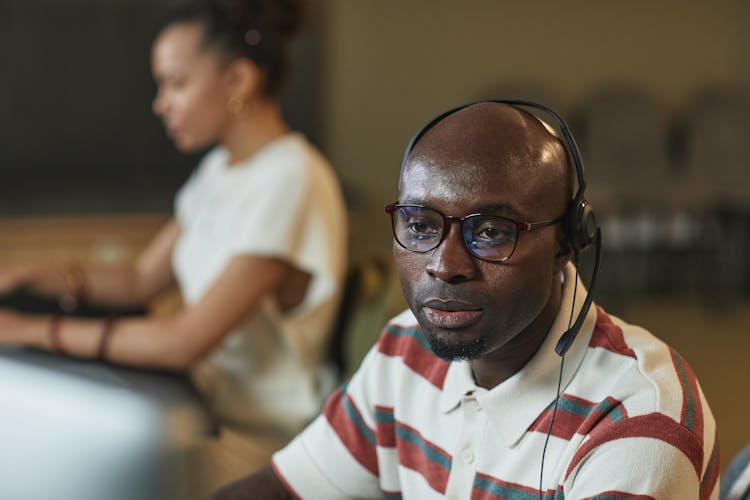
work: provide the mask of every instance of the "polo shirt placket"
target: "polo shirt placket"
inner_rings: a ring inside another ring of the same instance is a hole
[[[460,435],[456,444],[456,452],[453,458],[449,478],[446,489],[445,496],[449,500],[470,498],[478,463],[482,455],[482,446],[485,441],[485,434],[487,427],[487,415],[477,400],[475,391],[470,391],[463,397],[460,407],[463,414],[463,423]]]

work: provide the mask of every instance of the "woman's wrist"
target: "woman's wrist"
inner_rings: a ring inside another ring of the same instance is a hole
[[[50,349],[51,347],[49,336],[51,324],[53,317],[49,316],[23,315],[22,320],[19,326],[19,344],[42,349]]]

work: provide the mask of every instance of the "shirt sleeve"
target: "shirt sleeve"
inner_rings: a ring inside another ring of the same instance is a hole
[[[703,500],[718,498],[719,451],[715,433],[705,447],[702,439],[682,427],[679,423],[660,415],[653,414],[626,420],[610,428],[603,435],[593,435],[581,445],[566,473],[564,484],[564,498],[660,499],[671,498]]]
[[[349,383],[344,384],[329,398],[321,415],[286,447],[273,456],[274,470],[287,487],[301,498],[343,499],[348,498],[382,498],[383,494],[379,486],[379,475],[376,448],[376,433],[373,419],[374,409],[366,394],[365,380],[378,374],[374,371],[374,353],[372,350]]]
[[[251,254],[283,257],[293,261],[302,242],[301,238],[306,229],[305,222],[307,215],[306,211],[309,201],[311,186],[310,172],[304,156],[296,155],[284,155],[273,169],[266,169],[263,175],[253,180],[261,186],[253,186],[252,196],[244,196],[235,209],[231,246],[232,254]]]

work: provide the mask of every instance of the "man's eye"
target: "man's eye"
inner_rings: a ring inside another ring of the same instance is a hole
[[[411,236],[422,239],[434,237],[440,235],[440,228],[435,224],[427,220],[413,219],[407,222],[406,227],[407,230]]]
[[[483,221],[473,230],[474,240],[490,243],[503,243],[513,238],[514,231],[512,227],[507,224],[494,221]]]

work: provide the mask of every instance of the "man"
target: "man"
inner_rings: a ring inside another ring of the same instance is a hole
[[[586,293],[570,260],[572,245],[561,224],[572,193],[566,149],[549,128],[528,112],[500,103],[478,103],[447,115],[425,131],[408,155],[401,173],[398,204],[388,206],[394,225],[394,256],[409,309],[390,322],[354,377],[329,399],[321,416],[274,458],[273,466],[219,491],[216,499],[273,498],[472,498],[647,498],[692,499],[717,498],[719,465],[715,422],[690,367],[675,352],[642,329],[627,324],[596,307],[589,310],[575,341],[562,359],[554,347],[580,310]]]

